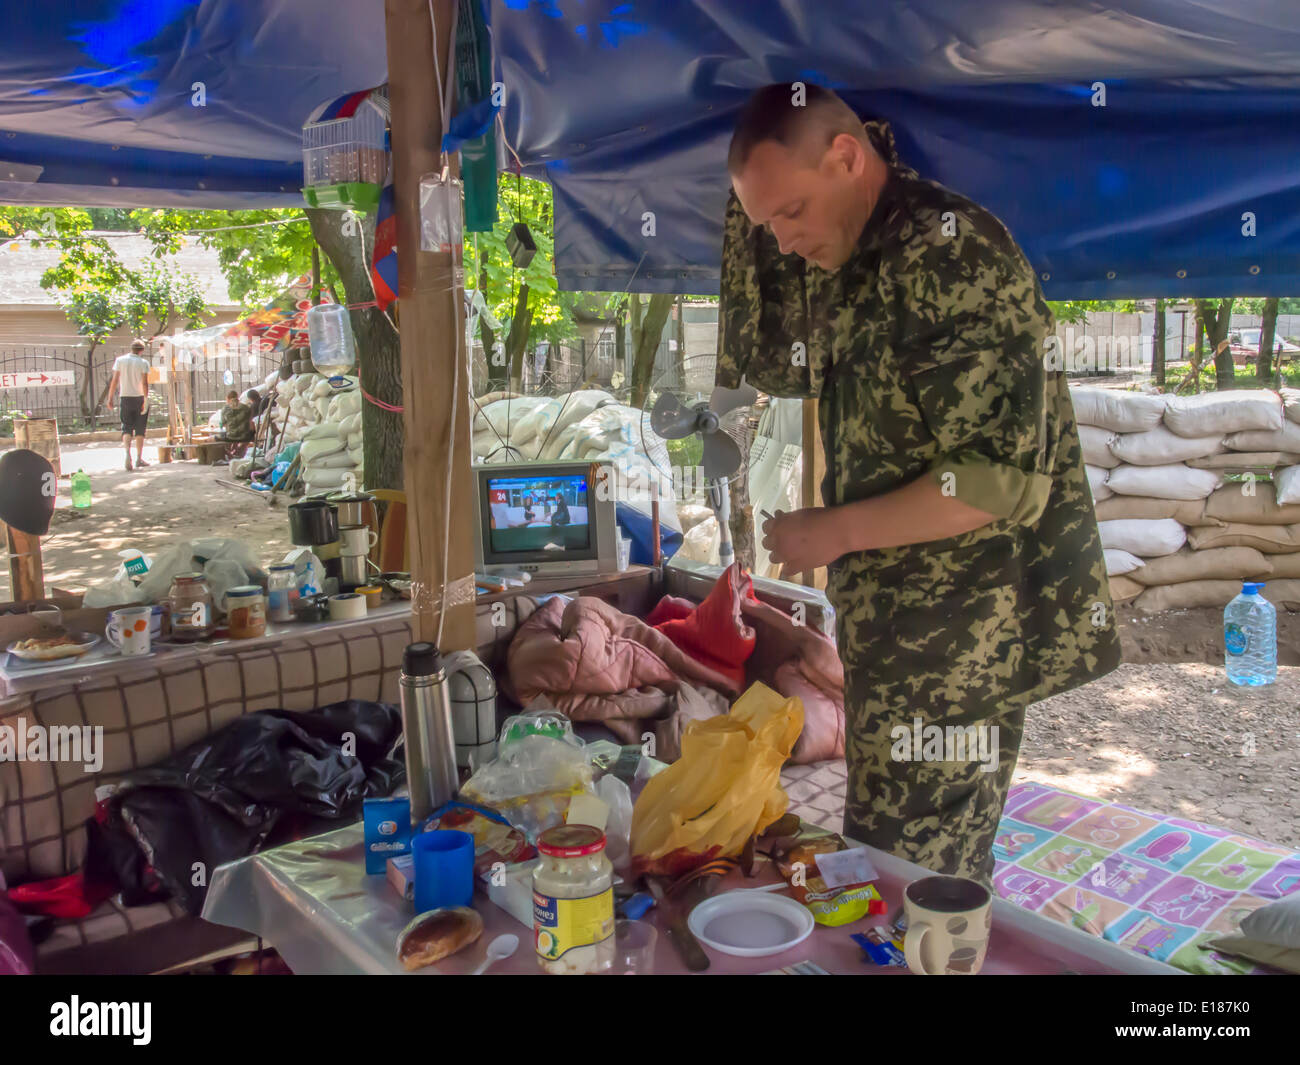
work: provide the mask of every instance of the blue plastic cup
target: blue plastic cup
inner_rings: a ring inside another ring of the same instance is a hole
[[[468,833],[454,830],[437,830],[418,834],[412,840],[414,883],[414,906],[417,914],[444,907],[470,906],[472,900],[473,888],[474,837]]]

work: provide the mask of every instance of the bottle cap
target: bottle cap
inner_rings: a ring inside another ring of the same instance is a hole
[[[1243,581],[1243,593],[1248,594],[1254,594],[1258,593],[1260,589],[1264,587],[1266,582]]]
[[[432,642],[416,642],[407,646],[404,650],[402,672],[408,676],[433,676],[442,670],[442,661],[437,647]]]

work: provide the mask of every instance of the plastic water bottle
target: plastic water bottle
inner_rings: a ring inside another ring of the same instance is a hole
[[[80,469],[71,477],[71,496],[73,508],[84,509],[90,508],[92,500],[92,492],[90,478]]]
[[[1237,685],[1257,686],[1274,684],[1277,674],[1276,608],[1260,594],[1263,582],[1243,582],[1243,591],[1226,606],[1224,613],[1225,666],[1228,679]]]
[[[320,304],[310,308],[306,314],[312,361],[316,370],[327,377],[343,374],[352,368],[356,361],[356,349],[348,311],[338,304]]]

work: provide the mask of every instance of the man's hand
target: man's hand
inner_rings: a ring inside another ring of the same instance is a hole
[[[762,523],[763,546],[770,554],[772,561],[783,565],[782,579],[824,566],[838,558],[847,551],[837,508],[804,508],[788,513],[779,511]]]

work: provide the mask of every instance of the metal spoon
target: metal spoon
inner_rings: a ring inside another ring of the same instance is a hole
[[[519,947],[519,937],[513,934],[504,934],[497,937],[488,945],[486,958],[480,966],[469,975],[483,975],[491,965],[498,961],[504,960],[512,956]]]

